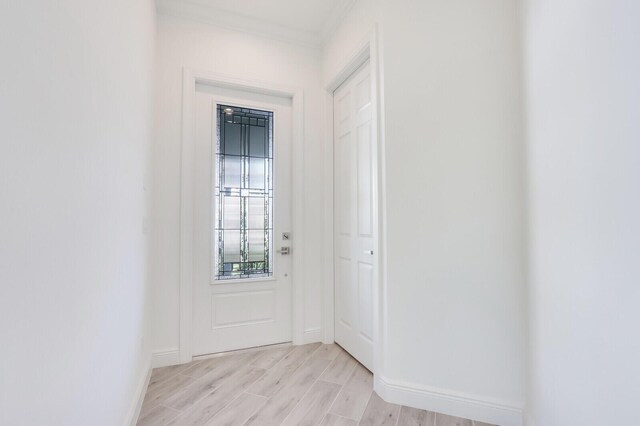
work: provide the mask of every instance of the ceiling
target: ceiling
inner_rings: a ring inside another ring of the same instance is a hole
[[[269,33],[280,38],[285,38],[305,44],[318,45],[330,35],[357,0],[205,0],[157,0],[158,6],[160,10],[186,15],[201,20],[228,27],[235,26],[242,30],[254,30],[259,33]]]
[[[267,21],[279,25],[298,30],[306,30],[319,33],[330,17],[335,8],[339,7],[345,0],[243,0],[239,1],[227,0],[194,0],[199,3],[217,9]]]

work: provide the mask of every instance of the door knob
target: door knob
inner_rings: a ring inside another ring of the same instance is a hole
[[[364,253],[365,254],[373,255],[374,253],[374,251],[372,250],[365,250]]]

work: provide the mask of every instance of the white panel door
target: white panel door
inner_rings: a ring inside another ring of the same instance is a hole
[[[292,100],[197,84],[196,91],[195,213],[193,319],[193,356],[292,341],[292,296],[291,255],[276,253],[284,246],[291,246],[291,240],[283,241],[283,234],[291,231],[291,158]],[[272,176],[262,165],[266,160],[252,155],[254,149],[252,135],[257,134],[252,127],[234,125],[228,132],[228,142],[237,137],[239,149],[247,156],[227,155],[222,162],[218,156],[221,149],[218,142],[218,131],[221,118],[217,105],[234,106],[236,113],[244,108],[273,112]],[[273,265],[272,274],[238,278],[221,277],[218,260],[223,262],[223,269],[227,267],[227,260],[235,258],[239,262],[256,261],[256,253],[260,256],[269,256]],[[262,197],[252,198],[263,190],[268,195],[269,183],[272,178],[273,212],[269,220]],[[274,251],[270,253],[261,228],[269,229]],[[228,186],[233,187],[233,196],[221,198],[220,191],[229,192]],[[218,169],[224,170],[225,180],[219,181]],[[220,234],[224,240],[223,256],[220,253]],[[217,229],[225,229],[221,235]]]
[[[376,155],[372,131],[371,81],[368,62],[361,67],[343,84],[334,93],[334,199],[335,305],[335,341],[368,368],[372,369],[373,360],[374,290],[377,257],[374,252],[377,236],[375,206]]]

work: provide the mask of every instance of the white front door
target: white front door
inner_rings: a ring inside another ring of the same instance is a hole
[[[195,211],[193,319],[193,356],[292,341],[292,296],[291,255],[278,253],[279,249],[292,245],[283,235],[291,232],[291,167],[292,111],[291,100],[198,84],[196,88]]]
[[[371,80],[367,62],[334,92],[334,235],[335,341],[368,368],[372,370],[373,358],[374,286],[377,269],[375,247],[377,239],[377,221],[375,205],[376,154],[372,130]]]

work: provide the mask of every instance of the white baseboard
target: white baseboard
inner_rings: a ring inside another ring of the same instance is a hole
[[[125,421],[124,426],[135,426],[137,422],[151,374],[151,361],[149,358],[144,368],[140,379],[136,389],[136,397],[132,402],[129,412]]]
[[[153,352],[151,362],[151,367],[154,368],[167,366],[180,364],[180,353],[179,348],[169,348],[161,350],[157,350]]]
[[[374,379],[374,389],[385,401],[393,403],[427,410],[450,415],[489,423],[501,426],[522,426],[523,410],[517,404],[467,395],[451,391],[410,383],[392,380],[382,376],[376,375]]]
[[[322,333],[320,328],[315,328],[313,329],[309,329],[304,331],[303,334],[303,344],[307,344],[311,343],[320,342],[322,341]]]

